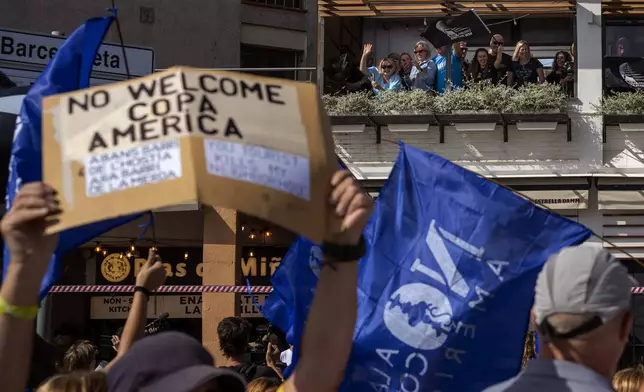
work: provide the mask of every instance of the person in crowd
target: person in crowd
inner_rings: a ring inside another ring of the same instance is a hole
[[[616,392],[639,392],[644,391],[644,365],[640,364],[635,367],[624,369],[617,372],[613,378],[612,385]]]
[[[525,41],[519,41],[516,45],[512,59],[513,61],[507,76],[507,86],[518,88],[530,83],[543,83],[545,80],[542,62],[532,56],[529,44]]]
[[[373,51],[373,46],[370,44],[364,44],[363,53],[360,64],[360,71],[367,75],[371,80],[374,94],[378,94],[382,91],[394,91],[401,90],[403,86],[399,77],[396,65],[394,60],[389,58],[385,58],[380,61],[378,68],[374,67],[367,67],[367,61],[368,57]]]
[[[619,57],[626,57],[631,56],[631,45],[629,40],[625,37],[621,37],[617,40],[616,45],[616,56]]]
[[[628,341],[633,319],[631,288],[638,285],[624,266],[614,259],[610,253],[597,244],[584,244],[577,246],[565,248],[548,259],[538,276],[531,318],[538,335],[540,346],[539,358],[528,362],[526,368],[514,378],[486,389],[486,392],[513,391],[519,392],[544,391],[552,392],[565,391],[614,391],[611,382],[616,371],[619,360]]]
[[[404,52],[406,53],[401,53],[400,58],[400,68],[399,75],[404,86],[406,90],[410,90],[413,88],[413,84],[411,80],[411,73],[413,66],[413,60],[411,54]]]
[[[437,55],[432,59],[436,65],[437,70],[436,81],[436,90],[440,95],[448,88],[447,79],[447,55],[451,55],[451,88],[459,88],[463,86],[462,60],[460,56],[457,56],[456,51],[460,49],[460,43],[456,43],[451,46],[453,47],[447,46],[437,48]]]
[[[466,58],[468,51],[468,46],[466,41],[460,41],[453,45],[456,55],[460,58],[461,62],[461,69],[462,79],[466,79],[466,77],[470,64]]]
[[[411,59],[409,55],[405,53],[401,54],[395,53],[391,53],[387,56],[394,61],[396,67],[397,73],[401,81],[402,89],[407,90],[411,90],[411,86],[412,86],[410,78],[411,65]],[[409,59],[407,71],[405,71],[402,60],[403,54],[410,58]]]
[[[476,82],[481,82],[483,81],[495,84],[498,82],[498,73],[493,64],[489,62],[489,58],[487,50],[483,48],[476,49],[476,51],[467,73],[467,79]]]
[[[575,42],[571,43],[569,50],[569,55],[570,53],[572,63],[574,64],[575,62]]]
[[[247,320],[237,317],[229,317],[222,320],[217,327],[220,348],[226,359],[226,363],[221,366],[223,368],[228,368],[242,375],[249,382],[260,377],[264,377],[280,379],[280,372],[275,368],[273,362],[273,367],[253,364],[250,360],[248,353],[248,347],[251,327]]]
[[[259,378],[254,380],[248,384],[246,392],[276,392],[278,388],[281,383],[274,380],[270,378],[266,378],[262,377],[264,378]]]
[[[358,261],[365,253],[365,241],[362,233],[373,209],[373,202],[346,170],[339,170],[331,176],[329,202],[336,216],[341,222],[339,230],[327,236],[327,246],[323,246],[324,265],[320,269],[319,279],[301,342],[301,355],[291,377],[279,387],[280,392],[335,392],[342,381],[350,353],[357,314],[357,297]],[[40,285],[49,265],[49,261],[57,243],[57,235],[45,235],[45,228],[61,214],[57,191],[40,181],[23,184],[8,212],[3,216],[0,227],[11,257],[0,293],[0,378],[3,392],[24,392],[28,374]],[[185,334],[167,332],[144,338],[135,343],[129,340],[141,317],[145,321],[145,307],[148,297],[144,287],[138,286],[141,272],[137,276],[137,288],[119,348],[119,356],[106,367],[107,377],[97,376],[97,383],[107,383],[109,392],[243,392],[245,387],[244,381],[236,372],[215,368],[212,356],[196,340]],[[162,270],[161,278],[165,280],[165,271],[158,257],[148,257],[149,271]],[[76,377],[75,373],[67,373],[60,382]],[[90,390],[101,391],[104,384],[91,386]],[[350,260],[342,257],[347,254],[352,255]],[[150,271],[147,280],[156,275]]]
[[[564,51],[558,51],[553,60],[552,70],[551,71],[546,78],[547,83],[560,85],[563,92],[572,97],[574,86],[574,73],[572,68],[573,64],[571,55]]]
[[[436,87],[436,67],[434,62],[430,58],[430,44],[426,41],[418,41],[414,48],[414,53],[415,57],[413,67],[410,74],[410,78],[414,89],[420,89],[426,91],[426,92],[435,91]]]
[[[102,372],[75,372],[56,376],[51,378],[37,389],[37,392],[108,392],[106,374]]]
[[[85,370],[87,371],[96,369],[96,359],[97,349],[90,341],[84,340],[75,342],[66,352],[63,361],[63,369],[65,372],[80,371]]]
[[[490,41],[488,52],[489,57],[488,62],[492,64],[497,71],[497,81],[502,82],[506,80],[508,71],[511,69],[512,63],[512,57],[504,52],[504,39],[502,35],[498,34],[494,34]]]

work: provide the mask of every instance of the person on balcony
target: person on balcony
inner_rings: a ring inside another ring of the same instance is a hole
[[[415,58],[413,61],[413,66],[410,74],[410,78],[414,89],[420,89],[428,92],[436,90],[436,65],[430,58],[430,44],[426,41],[418,41],[415,46],[414,52]]]
[[[401,90],[403,86],[397,71],[397,68],[394,60],[389,58],[385,58],[381,60],[378,68],[372,66],[367,68],[367,61],[370,55],[373,51],[373,44],[365,44],[360,64],[360,71],[367,75],[371,81],[373,89],[373,91],[376,95],[383,91],[391,90],[394,91]]]
[[[448,51],[451,58],[451,76],[450,74],[451,83],[450,88],[458,88],[462,87],[463,83],[462,59],[460,55],[460,43],[457,42],[452,45],[452,48],[445,46],[437,48],[437,55],[432,59],[436,66],[437,71],[436,82],[436,90],[440,95],[448,88],[447,79],[447,59]]]
[[[552,69],[546,78],[547,83],[560,85],[563,92],[572,97],[574,86],[574,78],[573,61],[571,55],[564,51],[557,52],[553,61]]]
[[[399,73],[402,81],[408,88],[406,89],[411,89],[413,85],[411,81],[411,72],[413,68],[413,59],[410,54],[405,52],[406,53],[401,53],[400,58],[400,71]]]
[[[399,54],[397,53],[390,53],[387,57],[393,60],[395,64],[397,73],[400,78],[403,90],[411,90],[411,86],[412,86],[410,78],[411,65],[411,57],[406,53]],[[402,59],[405,54],[408,65],[406,72],[405,70]]]
[[[498,73],[493,64],[489,62],[488,50],[479,47],[476,51],[473,59],[467,73],[467,79],[474,82],[481,82],[483,81],[495,84],[498,83]]]
[[[504,52],[504,39],[502,35],[498,34],[494,34],[490,41],[488,52],[489,57],[487,62],[492,64],[497,71],[497,80],[502,81],[506,80],[508,71],[510,70],[512,63],[512,57]]]
[[[532,56],[529,44],[525,41],[519,41],[516,45],[512,59],[513,60],[511,68],[508,72],[507,79],[507,86],[518,88],[527,84],[534,83],[544,83],[545,79],[542,62]]]

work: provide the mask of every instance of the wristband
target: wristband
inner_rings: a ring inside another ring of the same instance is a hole
[[[27,306],[18,306],[12,305],[6,302],[5,298],[0,297],[0,315],[7,315],[18,319],[25,320],[32,320],[36,318],[39,310],[39,305]]]
[[[151,292],[149,290],[142,286],[135,286],[134,291],[134,293],[139,292],[143,293],[145,296],[149,298],[151,296]]]
[[[346,262],[352,262],[357,261],[365,255],[366,251],[366,241],[362,235],[357,245],[341,245],[325,242],[322,245],[322,249],[324,261],[329,263]]]

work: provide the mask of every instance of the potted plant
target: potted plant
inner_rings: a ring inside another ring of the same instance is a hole
[[[447,91],[436,99],[436,108],[439,113],[458,115],[487,115],[485,121],[479,121],[465,122],[459,121],[454,123],[455,128],[460,132],[487,131],[491,131],[496,130],[497,120],[489,115],[498,113],[507,104],[509,95],[512,93],[511,89],[503,85],[496,85],[485,82],[480,82],[476,83],[468,83],[466,89],[460,88]]]
[[[550,114],[561,113],[567,104],[568,97],[561,89],[559,85],[545,83],[547,84],[528,84],[521,87],[511,94],[503,112],[525,118],[525,120],[517,119],[516,126],[519,131],[555,131],[557,127],[557,121],[539,121],[544,118],[544,114]]]
[[[617,123],[622,131],[644,131],[644,91],[635,91],[633,92],[619,92],[604,96],[601,101],[599,106],[596,107],[600,113],[604,115],[604,123]]]
[[[372,108],[371,93],[367,92],[357,92],[344,95],[324,95],[322,98],[327,114],[332,117],[332,131],[335,133],[348,133],[363,132],[366,126],[367,121],[365,117],[371,113]]]
[[[391,132],[410,132],[427,131],[429,128],[429,122],[424,121],[433,111],[434,97],[421,90],[413,90],[411,91],[402,91],[398,92],[390,91],[383,92],[372,100],[372,112],[377,123],[386,124],[388,128]]]

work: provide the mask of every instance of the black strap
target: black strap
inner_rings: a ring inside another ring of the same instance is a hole
[[[151,296],[151,292],[149,290],[142,286],[135,286],[134,290],[135,294],[136,292],[140,292],[144,294],[145,295],[149,298]]]
[[[539,329],[544,338],[546,342],[550,341],[554,339],[570,339],[590,332],[603,325],[603,320],[598,316],[596,316],[579,326],[565,333],[558,333],[552,325],[548,321],[546,317],[540,325]]]

